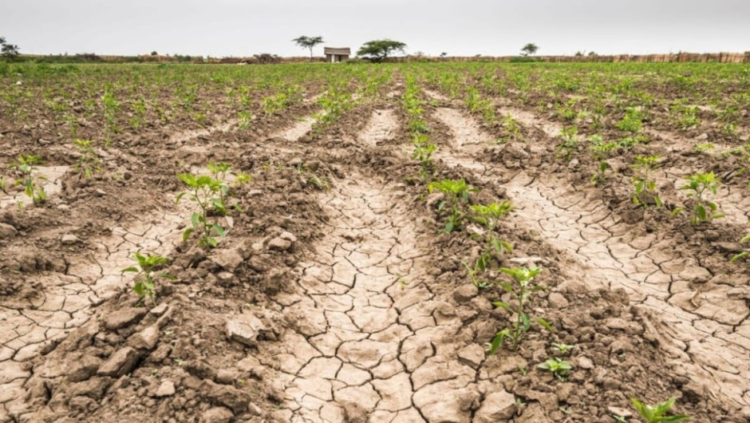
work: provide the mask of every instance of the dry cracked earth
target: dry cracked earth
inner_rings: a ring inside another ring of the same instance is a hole
[[[212,327],[235,344],[246,345],[222,356],[243,363],[243,369],[254,369],[259,384],[278,402],[272,408],[255,396],[251,401],[239,394],[246,378],[227,378],[201,369],[198,383],[193,369],[176,370],[171,379],[126,395],[150,397],[159,415],[121,421],[252,421],[413,423],[421,422],[570,421],[549,395],[576,405],[571,386],[550,389],[553,380],[544,380],[548,393],[523,397],[532,404],[523,409],[507,374],[526,364],[526,360],[490,364],[483,345],[498,327],[478,322],[476,309],[488,316],[492,308],[467,281],[456,282],[457,289],[436,286],[435,232],[421,209],[414,209],[411,187],[386,174],[358,168],[331,182],[330,191],[310,195],[326,217],[321,229],[323,236],[310,240],[302,259],[291,263],[290,287],[272,295],[265,309],[278,311],[278,329],[268,330],[269,322],[246,313],[239,320],[226,316],[227,326]],[[591,291],[624,289],[635,311],[644,310],[642,324],[683,378],[699,382],[709,390],[706,396],[726,401],[746,416],[750,407],[750,333],[747,285],[713,274],[706,265],[672,247],[679,240],[642,231],[610,209],[602,199],[551,178],[525,171],[501,175],[483,152],[493,141],[470,116],[455,108],[437,108],[431,117],[449,129],[449,144],[440,146],[436,157],[450,169],[482,183],[500,184],[516,209],[509,218],[526,232],[539,234],[568,266],[556,277],[580,281]],[[51,354],[76,329],[88,331],[101,305],[108,314],[106,302],[133,281],[120,273],[135,250],[168,255],[179,248],[180,235],[191,210],[165,208],[131,226],[114,228],[110,235],[91,240],[96,247],[85,259],[59,266],[59,271],[39,279],[44,295],[3,301],[0,312],[0,421],[84,421],[115,416],[124,399],[108,390],[109,386],[127,389],[121,367],[110,371],[114,360],[131,362],[130,370],[144,357],[123,360],[123,348],[85,368],[88,377],[94,374],[112,378],[98,394],[87,391],[69,400],[66,407],[80,409],[65,420],[55,420],[33,400],[45,395],[55,405],[54,380],[67,377],[65,369],[81,369],[65,360],[71,353]],[[372,111],[352,141],[368,155],[397,139],[403,125],[396,110],[383,108]],[[304,117],[294,124],[268,132],[284,158],[307,151],[302,139],[310,132],[314,120]],[[150,315],[141,314],[125,324],[143,319],[144,330],[164,330],[177,302]],[[49,181],[44,187],[50,196],[58,195],[66,168],[40,168]],[[211,130],[174,135],[173,142],[231,132],[232,123]],[[286,232],[259,247],[285,251],[298,239]],[[735,223],[747,218],[742,203],[726,207]],[[189,393],[192,399],[162,407],[155,401]],[[9,196],[0,199],[1,206],[15,205],[21,198]],[[47,384],[41,395],[30,381],[40,379]],[[408,158],[409,148],[395,149],[399,161]],[[517,113],[518,120],[532,126],[534,117]],[[588,371],[591,359],[570,360]],[[508,367],[505,378],[498,376],[497,366]],[[718,200],[732,205],[728,190]],[[204,403],[194,397],[208,389]],[[220,322],[223,310],[210,315]],[[262,340],[257,333],[276,332]],[[105,391],[120,401],[105,400]],[[425,91],[435,99],[444,100],[439,94]]]

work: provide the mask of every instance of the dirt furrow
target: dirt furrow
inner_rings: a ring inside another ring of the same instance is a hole
[[[89,254],[79,259],[73,259],[68,263],[65,274],[51,273],[38,278],[44,289],[27,298],[14,296],[0,302],[0,391],[4,392],[0,400],[6,413],[14,414],[20,411],[15,407],[23,407],[21,395],[27,380],[31,375],[29,361],[51,350],[71,331],[86,324],[95,312],[94,307],[102,303],[133,280],[133,276],[122,275],[122,269],[132,265],[132,253],[137,252],[167,255],[180,239],[179,227],[185,220],[182,214],[171,212],[162,212],[126,228],[122,227],[113,228],[111,236],[90,241],[94,248]]]
[[[661,338],[660,343],[671,356],[691,369],[690,377],[708,386],[714,394],[723,396],[741,407],[750,407],[750,399],[745,391],[750,375],[750,324],[747,319],[750,312],[744,299],[748,291],[742,282],[712,274],[688,253],[676,248],[677,241],[640,231],[626,224],[603,203],[569,187],[560,186],[560,181],[541,181],[519,173],[506,187],[516,209],[514,219],[541,235],[578,263],[567,275],[570,279],[580,279],[592,289],[603,287],[623,288],[628,292],[634,305],[652,310],[658,318],[653,323]],[[455,139],[467,132],[467,127],[478,126],[469,118],[457,119],[454,112],[437,111],[434,116],[451,128]],[[470,169],[476,166],[470,149],[464,148],[465,153],[452,155],[449,163]],[[456,145],[465,144],[457,140]]]

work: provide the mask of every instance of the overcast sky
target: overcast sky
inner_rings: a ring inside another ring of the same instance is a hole
[[[222,56],[246,56],[265,52],[285,56],[304,55],[308,52],[297,48],[290,40],[301,35],[323,35],[328,46],[358,48],[365,40],[390,38],[408,43],[408,51],[437,55],[443,52],[453,55],[515,55],[526,42],[533,42],[540,46],[539,54],[574,54],[577,50],[594,51],[601,54],[618,53],[641,54],[645,53],[743,51],[750,50],[750,0],[182,0],[0,0],[0,34],[21,48],[22,53],[46,54],[50,53],[145,54],[155,50],[159,53]],[[320,46],[316,53],[323,54]]]

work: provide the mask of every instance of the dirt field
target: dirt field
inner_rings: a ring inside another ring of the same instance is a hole
[[[695,422],[750,422],[750,272],[745,252],[750,210],[747,169],[750,158],[750,68],[746,65],[692,64],[411,64],[385,65],[280,65],[276,66],[120,65],[42,66],[23,64],[0,70],[0,422],[593,422],[642,421],[630,398],[652,405],[676,398],[673,413],[690,415]],[[136,263],[136,252],[153,262]]]

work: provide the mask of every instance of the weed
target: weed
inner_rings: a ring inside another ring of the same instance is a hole
[[[638,413],[641,416],[645,423],[676,423],[689,420],[692,417],[685,415],[666,415],[673,407],[676,400],[675,398],[671,398],[665,402],[657,404],[654,406],[648,406],[635,398],[631,398],[631,402]]]
[[[510,201],[506,201],[501,203],[494,203],[487,205],[472,205],[471,208],[475,214],[471,219],[485,226],[486,232],[484,236],[485,244],[483,251],[474,266],[484,272],[489,267],[491,259],[497,254],[501,254],[505,251],[512,252],[513,248],[509,243],[501,240],[497,237],[495,231],[500,220],[511,212],[513,207]]]
[[[559,358],[551,358],[546,361],[538,366],[538,368],[549,371],[559,380],[564,381],[569,373],[572,369],[572,366],[566,361]]]
[[[491,344],[489,352],[491,355],[495,354],[501,345],[507,340],[511,341],[512,349],[516,350],[531,326],[531,317],[527,312],[527,307],[531,301],[532,294],[545,288],[535,284],[533,280],[542,270],[538,268],[527,268],[501,268],[502,272],[512,277],[512,283],[498,282],[497,284],[507,292],[516,303],[515,308],[508,303],[501,301],[493,303],[495,306],[504,308],[515,313],[516,320],[511,327],[502,330],[496,335]],[[536,321],[539,325],[551,332],[552,328],[548,322],[542,318],[537,318]]]
[[[155,289],[157,278],[175,279],[167,273],[156,273],[156,270],[167,263],[167,258],[157,255],[146,254],[146,255],[141,254],[139,250],[134,253],[134,259],[137,265],[123,269],[122,273],[130,272],[137,273],[136,278],[142,275],[142,279],[136,282],[134,286],[134,291],[140,298],[147,297],[155,304]]]
[[[578,136],[578,130],[577,126],[563,128],[562,132],[560,136],[561,140],[557,147],[558,152],[561,152],[560,156],[566,160],[570,159],[573,153],[577,151],[579,141]]]
[[[609,167],[609,163],[605,160],[601,160],[599,164],[599,168],[597,172],[593,173],[591,179],[591,183],[595,186],[602,182],[606,181],[606,172]]]
[[[617,128],[623,131],[634,133],[637,133],[641,131],[642,127],[641,113],[637,109],[633,108],[628,108],[624,117],[621,121],[616,124]]]

